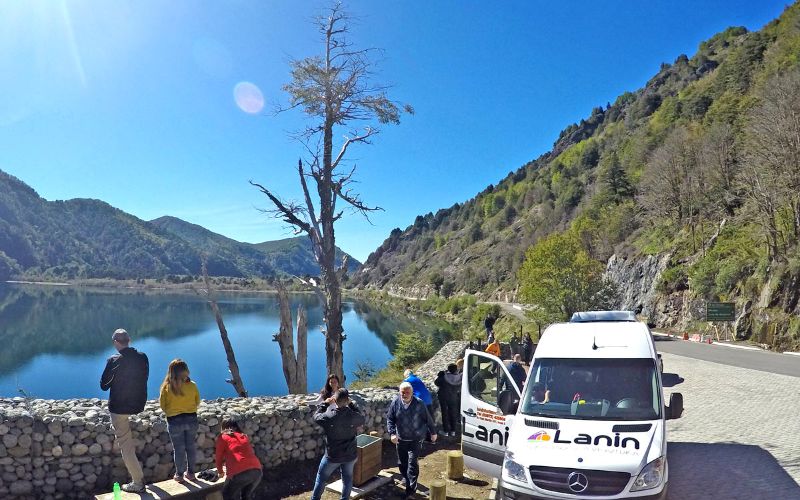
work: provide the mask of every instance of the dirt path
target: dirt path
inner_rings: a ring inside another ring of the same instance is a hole
[[[427,487],[433,480],[445,480],[447,484],[447,500],[485,500],[491,488],[492,479],[469,469],[465,470],[465,478],[460,481],[446,480],[446,458],[448,450],[460,450],[460,441],[451,440],[433,445],[429,443],[424,443],[420,466],[419,492],[427,491]],[[263,481],[268,484],[260,489],[259,499],[271,499],[306,500],[310,497],[319,460],[304,463],[300,468],[296,465],[282,471],[268,472]],[[383,469],[395,475],[395,481],[362,498],[369,500],[390,500],[404,498],[404,488],[396,463],[395,447],[388,441],[383,441]],[[339,495],[325,492],[321,500],[339,500]],[[416,498],[428,498],[418,494]]]

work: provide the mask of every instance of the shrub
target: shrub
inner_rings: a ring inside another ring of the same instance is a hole
[[[411,333],[398,333],[394,353],[394,359],[389,363],[395,368],[407,368],[413,366],[430,358],[435,352],[435,347],[430,338],[424,338],[416,331]]]
[[[688,275],[685,265],[677,265],[677,266],[665,269],[660,276],[656,288],[660,293],[672,293],[674,292],[688,289]]]

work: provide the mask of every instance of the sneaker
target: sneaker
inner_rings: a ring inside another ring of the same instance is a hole
[[[173,478],[173,480],[179,483],[184,483],[184,480],[183,476],[179,474],[175,474]]]
[[[196,477],[194,473],[186,472],[183,477],[184,477],[185,480],[194,482],[195,480],[196,482]]]
[[[141,493],[145,491],[145,485],[141,483],[132,482],[121,485],[121,489],[126,492],[133,493]]]

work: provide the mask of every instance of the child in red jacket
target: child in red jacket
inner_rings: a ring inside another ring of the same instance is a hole
[[[254,498],[254,492],[262,477],[262,466],[255,454],[247,436],[243,433],[237,421],[229,417],[225,417],[222,422],[222,432],[216,441],[215,454],[216,467],[220,477],[227,476],[222,492],[224,500],[250,500]]]

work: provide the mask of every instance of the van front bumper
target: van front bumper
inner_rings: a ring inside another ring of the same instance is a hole
[[[523,490],[516,486],[503,484],[502,479],[499,484],[496,500],[552,500],[556,499],[563,500],[566,498],[572,499],[591,498],[598,498],[594,496],[576,495],[567,497],[563,496],[543,496],[531,493],[528,489]],[[638,494],[647,492],[634,492],[636,493],[625,492],[619,495],[612,497],[603,497],[606,498],[644,500],[666,500],[667,496],[667,483],[660,492],[642,496],[635,496]]]

